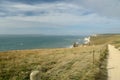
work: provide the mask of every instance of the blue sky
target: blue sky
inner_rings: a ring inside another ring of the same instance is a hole
[[[40,34],[59,35],[76,35],[89,34],[108,33],[119,33],[120,31],[120,1],[118,0],[0,0],[0,34]]]

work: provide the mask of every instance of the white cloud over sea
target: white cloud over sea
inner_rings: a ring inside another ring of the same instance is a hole
[[[85,33],[89,34],[96,33],[116,33],[120,32],[120,1],[118,0],[74,0],[61,0],[63,1],[55,0],[52,1],[46,0],[40,2],[37,0],[35,0],[31,2],[28,0],[25,2],[24,0],[20,1],[16,0],[9,1],[11,0],[1,0],[0,3],[0,34],[7,34],[5,33],[12,34],[59,34],[57,35],[64,34],[75,34],[73,35]]]

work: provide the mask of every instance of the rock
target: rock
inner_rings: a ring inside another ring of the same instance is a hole
[[[40,71],[38,70],[34,70],[36,71],[32,71],[30,75],[30,80],[40,80]]]
[[[79,44],[76,42],[73,44],[73,47],[78,47]]]

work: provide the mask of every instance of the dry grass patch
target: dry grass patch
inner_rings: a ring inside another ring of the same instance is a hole
[[[105,44],[111,44],[116,46],[117,48],[120,47],[120,34],[115,34],[109,35],[111,34],[108,34],[104,35],[99,35],[95,37],[91,37],[91,43],[90,44],[98,45]]]
[[[38,50],[40,49],[32,50],[20,50],[4,52],[0,52],[0,80],[29,80],[29,76],[32,70],[39,70],[41,74],[41,80],[94,80],[96,79],[96,75],[99,74],[100,70],[101,55],[106,53],[100,51],[104,51],[107,49],[102,45],[98,45],[100,46],[91,46],[74,48],[68,49],[69,48],[53,49],[44,49]],[[95,63],[93,66],[93,49],[95,52]]]

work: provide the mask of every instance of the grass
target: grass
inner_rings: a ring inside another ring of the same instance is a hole
[[[93,45],[101,45],[102,44],[106,45],[111,44],[115,46],[116,48],[120,48],[120,34],[110,34],[112,35],[108,34],[104,34],[104,35],[93,36],[92,35],[90,44]],[[96,76],[97,79],[95,80],[107,80],[107,76],[108,78],[107,73],[107,55],[109,55],[107,50],[106,48],[105,52],[102,52],[106,54],[102,54],[102,56],[100,60],[101,63],[98,65],[102,65],[102,67],[103,68],[99,67],[100,71],[99,72]]]
[[[92,35],[90,44],[93,45],[99,45],[103,44],[106,45],[111,44],[115,46],[116,48],[120,48],[120,34],[102,34],[104,35],[93,36]],[[100,79],[96,79],[98,80],[107,80],[107,55],[110,55],[106,53],[109,52],[107,50],[107,48],[105,52],[104,51],[105,55],[103,53],[103,56],[100,61],[102,66],[102,69],[100,66],[100,70],[97,77],[97,75],[95,76]]]
[[[35,70],[39,70],[41,73],[41,80],[95,80],[97,74],[99,74],[100,67],[98,63],[99,62],[100,64],[101,55],[100,51],[103,47],[103,45],[98,45],[100,46],[93,46],[81,47],[69,49],[66,48],[62,49],[54,49],[28,50],[12,51],[4,52],[0,52],[0,80],[29,80],[29,76],[31,72],[31,71]],[[95,52],[95,63],[93,66],[93,49]]]
[[[31,72],[35,70],[39,70],[41,74],[40,73],[41,79],[39,80],[107,80],[107,67],[106,69],[107,63],[107,59],[108,51],[106,45],[108,44],[112,44],[116,46],[117,48],[120,47],[120,35],[99,35],[96,37],[91,37],[91,41],[90,46],[83,47],[69,48],[51,49],[43,49],[25,50],[16,50],[4,52],[0,52],[0,80],[29,80],[29,76]],[[94,62],[93,59],[93,51],[94,53]]]
[[[115,48],[119,48],[120,46],[120,34],[114,34],[116,35],[113,34],[109,35],[111,34],[106,35],[108,34],[104,35],[106,34],[102,35],[99,35],[95,37],[93,35],[91,38],[91,43],[90,44],[98,45],[105,44],[111,44],[115,46],[117,47]]]
[[[96,79],[94,80],[107,80],[108,76],[107,69],[107,64],[108,50],[106,46],[106,49],[102,50],[101,54],[102,53],[100,56],[99,65],[98,63],[99,67],[99,71],[96,75]]]

